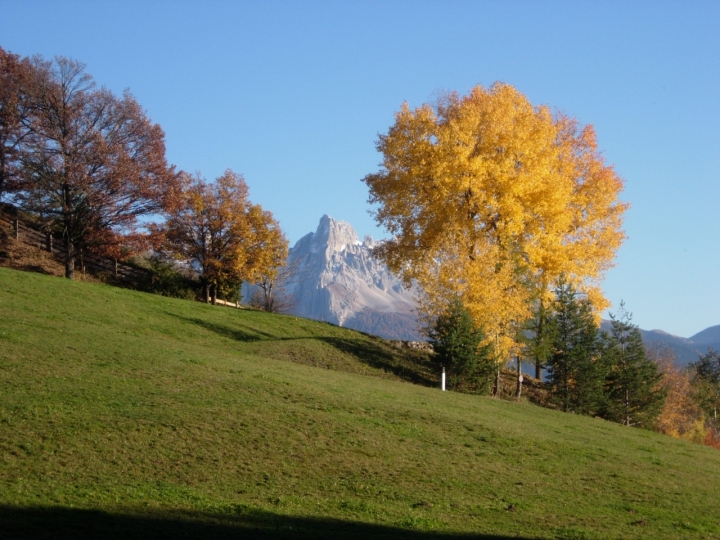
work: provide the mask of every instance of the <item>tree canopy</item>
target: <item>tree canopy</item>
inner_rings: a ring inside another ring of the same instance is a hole
[[[599,415],[605,418],[629,426],[639,426],[651,429],[657,417],[662,412],[667,394],[667,388],[662,385],[663,375],[657,364],[648,358],[639,328],[631,322],[631,314],[626,311],[622,302],[618,315],[611,315],[611,331],[605,334],[603,355],[607,363],[608,373],[605,379],[605,401]]]
[[[272,276],[287,258],[288,243],[272,213],[250,202],[248,188],[242,176],[229,169],[213,183],[208,183],[197,174],[194,178],[184,173],[180,201],[168,214],[165,223],[153,229],[164,237],[163,249],[176,257],[196,264],[200,272],[206,299],[212,291],[214,300],[219,286],[228,282],[235,283],[237,290],[242,281],[259,281],[262,276]]]
[[[530,317],[533,303],[550,300],[554,287],[561,275],[589,298],[596,311],[608,306],[598,286],[624,237],[621,226],[626,204],[617,200],[624,183],[598,153],[594,129],[562,114],[553,114],[547,106],[534,107],[524,95],[508,84],[497,83],[487,89],[477,85],[466,97],[451,92],[434,104],[412,109],[404,103],[388,133],[380,136],[376,147],[383,155],[382,169],[363,178],[370,191],[369,203],[377,205],[376,220],[394,236],[380,247],[377,254],[409,284],[415,279],[426,291],[425,306],[430,312],[441,313],[449,298],[458,296],[495,347],[499,359],[505,359],[517,348],[519,328]]]
[[[562,411],[583,414],[593,414],[601,408],[603,401],[603,382],[606,375],[604,361],[600,354],[599,339],[599,331],[587,299],[580,297],[571,285],[561,282],[556,291],[556,298],[552,305],[549,321],[551,350],[547,360],[548,374],[546,384],[552,400]]]
[[[713,421],[717,429],[718,408],[720,407],[720,352],[710,349],[695,362],[690,365],[695,398],[699,404]]]
[[[172,204],[177,189],[177,176],[166,163],[164,134],[159,125],[152,123],[132,95],[126,92],[119,98],[106,89],[97,87],[82,63],[61,56],[49,62],[38,57],[22,60],[4,53],[2,59],[3,80],[1,125],[2,183],[12,191],[12,201],[43,221],[45,227],[62,235],[66,245],[65,257],[66,277],[73,278],[77,249],[84,248],[119,258],[121,244],[135,232],[138,217],[153,214]],[[5,79],[14,81],[10,89],[5,87]]]
[[[489,344],[483,345],[484,337],[481,330],[475,327],[469,312],[458,299],[452,299],[445,312],[438,316],[430,333],[430,341],[433,346],[435,363],[442,367],[447,368],[449,388],[457,388],[463,386],[469,386],[481,394],[486,391],[493,376],[495,364],[492,360],[492,355]]]

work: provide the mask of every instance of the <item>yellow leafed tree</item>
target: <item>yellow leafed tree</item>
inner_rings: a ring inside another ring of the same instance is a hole
[[[468,96],[448,93],[433,106],[426,104],[414,110],[404,103],[388,133],[380,136],[376,147],[384,155],[381,170],[364,178],[370,193],[369,202],[377,205],[376,220],[394,236],[377,250],[380,257],[409,284],[415,279],[425,290],[425,308],[431,315],[439,313],[453,296],[460,297],[495,347],[499,362],[517,351],[519,330],[539,302],[547,302],[560,276],[587,295],[598,312],[608,305],[598,285],[624,238],[621,218],[628,205],[617,200],[624,184],[611,167],[606,165],[597,149],[594,130],[544,106],[535,107],[511,85],[496,83],[491,88],[475,87]]]

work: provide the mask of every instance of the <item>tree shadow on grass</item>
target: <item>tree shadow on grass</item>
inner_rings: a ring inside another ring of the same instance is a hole
[[[277,539],[359,540],[364,539],[395,540],[503,540],[512,538],[508,536],[477,534],[421,532],[402,528],[331,519],[290,517],[257,510],[241,509],[233,514],[217,514],[194,512],[175,512],[171,515],[145,514],[117,514],[94,510],[84,510],[58,507],[20,508],[0,505],[0,535],[4,538],[22,540],[66,540],[101,539],[105,540],[146,539],[168,540],[181,539],[223,540],[230,539],[264,540]]]
[[[272,342],[314,340],[326,343],[344,354],[356,359],[360,363],[392,374],[399,378],[416,384],[432,387],[439,385],[438,377],[433,375],[431,363],[427,354],[405,349],[396,349],[379,338],[358,332],[359,337],[355,339],[330,336],[281,337],[264,332],[237,325],[230,326],[214,323],[200,318],[186,317],[168,312],[168,315],[186,322],[194,324],[223,337],[242,342]]]
[[[248,328],[232,327],[211,322],[200,318],[184,317],[170,312],[166,312],[167,315],[181,320],[185,322],[191,323],[224,337],[243,342],[254,342],[275,339],[274,335]]]

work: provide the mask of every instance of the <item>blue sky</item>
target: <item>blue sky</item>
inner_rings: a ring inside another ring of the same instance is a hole
[[[627,183],[622,198],[632,204],[624,222],[628,237],[604,283],[604,291],[616,307],[622,298],[642,329],[658,328],[686,337],[720,321],[720,2],[434,1],[378,1],[152,2],[108,1],[58,2],[0,0],[0,46],[19,55],[64,55],[84,62],[98,83],[118,93],[128,87],[154,120],[165,129],[169,161],[179,168],[214,178],[228,168],[244,174],[254,200],[275,213],[292,243],[315,228],[322,214],[349,221],[361,235],[385,236],[368,213],[366,186],[359,180],[378,169],[377,134],[386,132],[403,100],[415,106],[432,100],[438,91],[453,90],[466,94],[474,85],[502,81],[514,85],[535,104],[547,104],[596,127],[600,149]]]

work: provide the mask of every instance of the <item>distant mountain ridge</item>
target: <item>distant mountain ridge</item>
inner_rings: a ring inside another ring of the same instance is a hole
[[[716,325],[701,331],[689,338],[685,338],[673,335],[661,330],[641,330],[642,336],[646,347],[664,345],[669,347],[674,352],[677,364],[682,365],[686,365],[697,360],[701,354],[705,354],[709,347],[720,351],[720,325]],[[603,321],[602,328],[609,329],[610,321]]]

